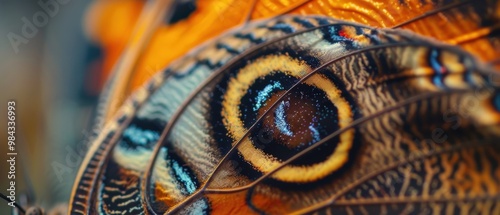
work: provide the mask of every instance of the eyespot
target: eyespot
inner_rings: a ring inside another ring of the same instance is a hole
[[[257,171],[263,174],[270,172],[285,160],[308,147],[333,132],[349,125],[353,118],[352,106],[344,96],[342,92],[331,79],[321,74],[315,74],[300,84],[300,79],[313,70],[307,63],[287,55],[269,55],[260,58],[243,67],[229,83],[224,97],[222,109],[223,123],[233,139],[235,144],[237,140],[243,139],[238,149],[240,156]],[[300,159],[273,176],[277,180],[285,182],[303,183],[317,180],[323,178],[342,167],[348,160],[354,137],[354,130],[350,130],[323,147],[312,157],[305,157]],[[246,131],[257,119],[263,117],[249,136],[245,137]],[[287,90],[293,86],[293,90],[287,92]]]

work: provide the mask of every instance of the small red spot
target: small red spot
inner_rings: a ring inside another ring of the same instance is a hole
[[[341,36],[345,38],[350,39],[350,35],[343,30],[340,30],[338,34],[340,35],[338,36]]]
[[[446,74],[447,72],[447,70],[443,65],[440,70],[442,71],[440,71],[442,75],[443,74]]]

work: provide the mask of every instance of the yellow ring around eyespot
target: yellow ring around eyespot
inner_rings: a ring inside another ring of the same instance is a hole
[[[240,70],[235,78],[232,78],[229,83],[226,94],[224,95],[222,115],[224,124],[235,140],[241,139],[246,133],[243,123],[240,119],[241,114],[238,108],[242,98],[257,78],[265,76],[279,70],[285,74],[300,78],[312,70],[305,62],[298,60],[286,55],[270,55],[259,59]],[[276,179],[287,182],[308,182],[320,179],[343,166],[347,162],[349,153],[353,143],[354,135],[354,130],[350,129],[340,135],[340,141],[335,150],[325,161],[309,166],[293,166],[289,165],[270,176]],[[304,82],[309,85],[314,86],[324,91],[331,102],[337,107],[339,116],[339,128],[347,127],[352,121],[352,112],[349,103],[342,97],[341,92],[334,84],[319,74],[315,74]],[[264,173],[270,172],[283,163],[271,155],[267,155],[261,150],[255,147],[249,139],[245,138],[238,148],[243,158],[255,168]]]

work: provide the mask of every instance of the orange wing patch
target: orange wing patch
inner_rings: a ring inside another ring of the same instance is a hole
[[[244,23],[248,15],[252,20],[275,16],[283,13],[324,15],[344,20],[351,21],[375,27],[393,27],[410,20],[414,20],[400,27],[415,33],[435,38],[441,41],[459,45],[484,61],[492,61],[500,55],[500,48],[498,38],[485,38],[500,27],[495,25],[486,27],[479,25],[486,20],[478,14],[471,8],[474,3],[455,3],[457,8],[450,8],[419,19],[415,18],[423,15],[443,6],[429,2],[425,3],[421,0],[406,0],[403,5],[397,1],[374,0],[370,1],[363,0],[339,1],[317,0],[303,0],[299,1],[283,0],[260,0],[256,2],[250,1],[228,0],[204,0],[196,2],[196,10],[186,19],[171,25],[162,25],[153,36],[140,58],[124,92],[119,92],[124,99],[132,91],[141,85],[160,69],[164,68],[172,61],[184,55],[191,49],[229,29]],[[105,51],[104,75],[107,76],[128,42],[129,38],[144,2],[140,0],[100,0],[89,10],[87,28],[90,36],[104,47]],[[496,4],[490,8],[486,17],[491,20],[499,20],[500,14],[500,5]]]

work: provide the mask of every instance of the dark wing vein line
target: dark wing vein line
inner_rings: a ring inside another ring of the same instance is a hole
[[[326,141],[339,135],[343,132],[352,127],[354,127],[358,124],[376,117],[380,115],[414,102],[430,97],[435,96],[435,94],[427,94],[422,97],[419,96],[413,97],[393,107],[391,107],[373,115],[364,118],[360,118],[359,121],[355,121],[349,126],[334,133],[322,140],[304,150],[283,163],[276,169],[264,175],[250,184],[245,186],[229,189],[205,189],[213,179],[213,174],[220,169],[222,164],[236,149],[241,143],[245,139],[261,120],[263,120],[279,102],[285,98],[294,88],[305,81],[310,77],[327,66],[345,58],[368,51],[391,47],[410,46],[421,45],[431,46],[430,44],[426,44],[415,42],[412,43],[401,43],[378,45],[354,51],[325,63],[302,78],[275,101],[256,121],[247,130],[244,136],[234,143],[233,146],[218,164],[201,189],[200,189],[183,201],[174,207],[169,213],[174,213],[180,209],[185,204],[190,202],[204,192],[236,192],[245,190],[253,186],[268,177],[273,173],[284,167],[284,166],[310,151],[318,147]],[[466,54],[457,50],[453,50],[464,54]],[[453,49],[453,46],[448,48]]]
[[[496,195],[484,195],[472,197],[441,197],[437,198],[433,197],[420,198],[416,197],[410,197],[392,198],[379,200],[373,199],[368,200],[358,199],[355,201],[344,201],[346,200],[337,201],[333,198],[327,200],[318,204],[318,205],[295,212],[294,214],[306,214],[331,206],[361,206],[381,204],[396,204],[419,203],[428,203],[451,202],[470,202],[475,201],[496,200],[500,200],[500,194]]]
[[[349,125],[341,129],[340,129],[300,152],[290,158],[271,171],[263,175],[250,184],[242,187],[227,189],[207,189],[204,191],[211,193],[228,193],[239,192],[253,187],[260,182],[271,176],[271,175],[297,159],[327,142],[331,139],[336,137],[347,131],[383,115],[399,109],[405,106],[422,100],[444,95],[454,92],[467,92],[464,90],[454,90],[450,91],[425,94],[411,97],[406,100],[393,105],[371,115],[360,118],[354,121]]]
[[[411,19],[398,24],[391,27],[392,28],[399,28],[403,26],[407,25],[419,20],[423,19],[432,15],[440,13],[445,11],[451,9],[474,2],[471,0],[466,0],[464,1],[452,3],[449,4],[441,7],[434,10],[429,11],[419,16],[417,16]]]
[[[242,54],[238,56],[231,60],[220,68],[215,71],[188,96],[172,116],[162,132],[157,144],[154,149],[149,163],[146,170],[143,174],[143,179],[141,183],[141,189],[145,190],[145,193],[143,193],[143,197],[146,202],[148,206],[148,210],[153,211],[153,210],[150,204],[149,190],[145,188],[150,187],[150,178],[152,173],[152,169],[156,160],[158,154],[165,141],[173,127],[178,119],[182,114],[186,108],[197,95],[207,86],[211,83],[218,77],[221,75],[223,75],[226,70],[245,57],[260,50],[260,49],[278,42],[292,37],[300,34],[309,32],[325,27],[331,26],[337,24],[343,24],[355,26],[360,27],[366,27],[366,26],[345,22],[337,22],[329,24],[322,25],[300,31],[295,32],[279,38],[276,38],[258,45],[246,51]],[[204,189],[206,185],[204,185],[200,190]],[[218,168],[221,163],[216,167]],[[193,196],[197,194],[195,193]]]
[[[258,0],[253,0],[253,1],[251,5],[250,9],[246,15],[243,26],[242,27],[246,26],[251,22],[252,18],[252,14],[255,9],[256,5]]]
[[[349,57],[369,51],[392,47],[414,46],[418,45],[422,46],[425,44],[417,43],[396,43],[394,44],[377,45],[370,47],[357,50],[349,53],[345,55],[334,59],[327,62],[314,70],[302,78],[296,83],[281,95],[256,121],[249,127],[244,136],[237,141],[219,164],[221,164],[241,143],[250,133],[272,110],[276,106],[291,92],[299,85],[311,77],[316,73],[320,71],[326,67],[336,62]],[[410,98],[398,105],[404,105],[408,102],[413,102],[421,100],[420,97],[417,96],[415,101]],[[305,149],[301,152],[296,155],[296,156],[304,154],[312,150],[312,146]],[[381,111],[382,114],[393,109],[389,108]],[[207,182],[208,183],[211,181],[212,177],[210,177]],[[254,183],[255,183],[262,179],[258,178]],[[372,116],[367,116],[367,119],[371,119]],[[343,132],[344,129],[339,130],[339,132]],[[375,117],[379,115],[376,112]],[[397,108],[400,106],[396,105],[395,107]],[[319,142],[314,145],[317,145],[321,142]],[[214,172],[218,170],[217,167]],[[285,162],[283,165],[287,164]],[[281,164],[279,168],[277,169],[281,168]],[[293,159],[294,157],[289,159]],[[265,177],[265,175],[261,177]]]

